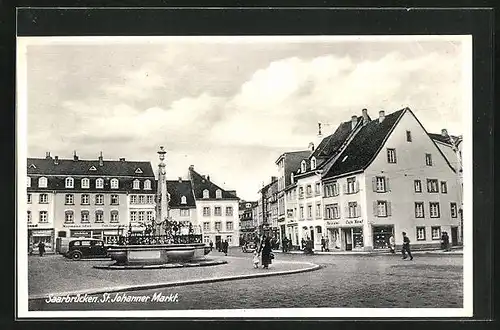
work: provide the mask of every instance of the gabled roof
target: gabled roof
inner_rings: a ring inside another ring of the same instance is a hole
[[[348,137],[352,130],[352,126],[351,121],[347,121],[340,124],[336,131],[332,134],[324,138],[317,147],[312,154],[311,157],[313,156],[318,159],[325,158],[329,158],[343,143]],[[358,121],[359,123],[363,117],[358,117]]]
[[[175,180],[167,180],[166,185],[167,183],[167,191],[170,195],[169,207],[174,208],[195,208],[196,206],[192,188],[191,181],[187,180],[181,180],[183,181]],[[186,204],[181,204],[181,199],[182,195],[186,197]]]
[[[451,146],[450,138],[442,135],[443,134],[428,133],[429,136],[435,141],[437,141]],[[455,140],[459,139],[455,136],[450,136]]]
[[[332,165],[324,177],[329,177],[365,169],[371,162],[378,153],[380,149],[406,109],[402,109],[385,116],[384,120],[380,124],[378,119],[370,121],[364,126],[358,132]]]
[[[216,191],[221,190],[222,199],[231,200],[239,200],[239,198],[234,194],[228,191],[221,188],[207,178],[196,172],[193,168],[189,168],[189,174],[194,193],[196,199],[203,199],[203,191],[208,189],[209,193],[209,199],[216,199]]]
[[[57,159],[57,165],[55,159],[51,158],[27,158],[27,170],[28,174],[43,175],[58,175],[71,176],[75,175],[82,176],[122,176],[145,177],[154,177],[153,169],[150,162],[142,161],[120,161],[104,160],[101,167],[98,160],[84,160],[62,159]],[[90,170],[94,168],[96,170]]]
[[[300,170],[300,164],[303,159],[307,159],[310,155],[312,151],[306,150],[303,151],[287,152],[283,154],[285,158],[284,164],[285,178],[285,186],[290,185],[291,181],[291,176],[290,178],[291,173],[296,173],[299,168]]]

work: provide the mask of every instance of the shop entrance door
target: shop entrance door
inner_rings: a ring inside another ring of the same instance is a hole
[[[451,230],[451,245],[454,246],[458,245],[458,227],[452,227]]]
[[[315,240],[314,242],[314,229],[310,229],[310,238],[314,245]]]
[[[220,250],[221,246],[221,237],[220,235],[216,235],[215,238],[215,246],[217,250]]]
[[[344,229],[342,230],[344,238],[343,237],[345,244],[345,250],[347,251],[351,251],[352,249],[352,233],[350,228],[348,229]]]
[[[373,229],[373,248],[376,249],[385,249],[389,247],[389,240],[391,235],[393,235],[393,226],[374,226]]]

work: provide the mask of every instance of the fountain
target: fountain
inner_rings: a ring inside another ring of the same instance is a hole
[[[93,267],[98,268],[117,269],[132,268],[163,268],[182,267],[214,265],[227,263],[224,261],[210,260],[205,257],[210,251],[210,247],[203,245],[202,233],[195,233],[192,223],[187,226],[180,222],[174,221],[169,215],[169,203],[166,182],[166,173],[164,160],[166,152],[163,147],[159,147],[159,160],[158,183],[156,200],[156,219],[147,226],[143,234],[137,235],[133,233],[131,223],[129,227],[128,234],[120,237],[118,244],[109,247],[107,253],[116,264],[104,266],[100,264]],[[187,228],[187,233],[180,233]],[[159,222],[155,220],[163,219]]]

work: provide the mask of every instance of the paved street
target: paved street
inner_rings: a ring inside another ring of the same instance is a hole
[[[276,254],[278,261],[304,261],[316,263],[322,266],[320,270],[304,273],[280,276],[219,282],[148,290],[126,292],[128,296],[152,295],[161,293],[166,296],[178,294],[174,301],[142,303],[135,302],[48,304],[41,300],[32,300],[29,304],[30,310],[83,310],[172,309],[201,309],[301,307],[363,307],[367,308],[396,307],[408,308],[423,307],[433,307],[454,308],[462,307],[462,255],[417,255],[413,261],[401,260],[400,255],[316,255],[312,256]],[[133,276],[137,282],[150,280],[150,272],[134,271]],[[229,253],[236,258],[251,259],[251,254],[244,254],[233,248]],[[63,275],[73,281],[85,281],[85,277],[77,273]],[[58,274],[55,278],[62,278],[63,274]],[[184,269],[182,271],[189,272],[194,269]]]

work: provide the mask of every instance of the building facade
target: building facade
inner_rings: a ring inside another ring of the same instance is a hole
[[[239,199],[236,195],[236,191],[224,190],[210,180],[209,176],[202,175],[196,172],[192,164],[189,168],[189,178],[191,183],[195,201],[197,216],[197,225],[201,228],[205,245],[213,242],[216,247],[223,241],[227,241],[230,246],[239,246],[239,235],[240,231],[238,210],[239,208]]]
[[[239,201],[239,209],[240,231],[240,245],[246,243],[244,242],[249,242],[254,241],[257,235],[257,231],[256,222],[254,218],[254,211],[258,204],[257,202],[243,201]]]
[[[52,158],[48,152],[45,158],[28,158],[28,180],[27,184],[28,204],[28,239],[31,245],[43,241],[48,252],[53,252],[55,248],[55,238],[60,237],[92,237],[102,239],[106,242],[113,242],[120,235],[127,231],[133,216],[139,221],[155,218],[155,179],[151,164],[147,162],[126,161],[123,157],[118,161],[104,160],[102,154],[95,160],[80,160],[75,152],[74,159],[60,159],[56,156]]]

